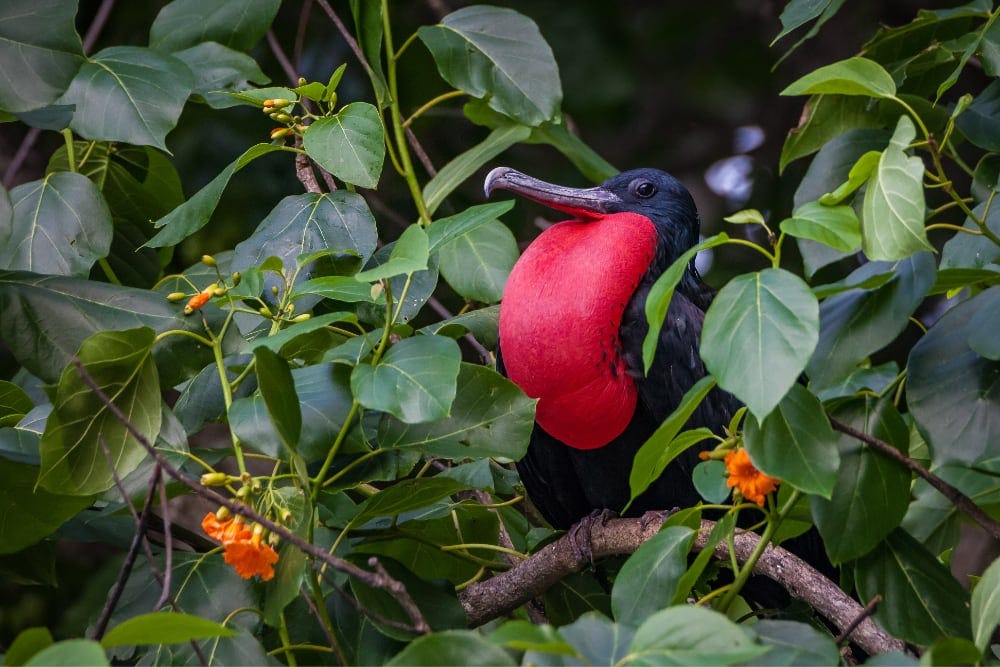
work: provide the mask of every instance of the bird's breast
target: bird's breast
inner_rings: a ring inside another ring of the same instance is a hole
[[[573,220],[557,223],[542,233],[524,252],[508,278],[500,310],[500,336],[505,370],[509,378],[521,387],[527,395],[539,399],[535,420],[551,435],[574,448],[591,449],[605,445],[624,430],[634,414],[638,390],[623,361],[619,331],[626,306],[650,266],[655,253],[657,237],[655,226],[647,217],[631,213],[620,213],[585,222]]]

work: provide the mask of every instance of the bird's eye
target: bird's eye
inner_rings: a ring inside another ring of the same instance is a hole
[[[657,190],[654,184],[648,181],[642,181],[635,186],[635,194],[642,198],[649,198],[656,194]]]

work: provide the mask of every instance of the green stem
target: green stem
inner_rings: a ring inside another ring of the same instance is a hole
[[[497,545],[482,543],[463,543],[465,544],[446,545],[439,547],[443,551],[467,551],[470,549],[476,549],[496,551],[502,553],[514,556],[523,560],[527,558],[526,555],[513,549],[502,547]]]
[[[106,258],[99,258],[98,263],[110,283],[121,286],[122,284]]]
[[[443,102],[453,98],[465,96],[466,92],[459,90],[454,90],[442,94],[430,100],[413,112],[414,113],[401,124],[404,129],[408,127],[423,114],[435,106]]]
[[[279,613],[279,635],[286,657],[287,664],[291,667],[297,667],[297,660],[294,653],[291,649],[291,645],[286,618],[284,612]]]
[[[315,503],[321,490],[324,486],[323,481],[350,428],[359,410],[360,406],[357,400],[353,400],[351,407],[340,430],[323,463],[321,468],[313,480],[312,485],[311,500]]]
[[[78,173],[78,168],[77,168],[74,142],[72,132],[68,127],[60,131],[64,138],[67,151],[67,156],[69,168],[69,171],[73,173]]]
[[[775,256],[764,248],[757,244],[743,239],[735,238],[731,238],[724,242],[727,244],[739,245],[752,248],[764,255],[773,266],[775,266],[776,258]]]
[[[180,329],[173,329],[162,332],[154,338],[154,344],[155,344],[172,335],[179,335],[191,338],[203,345],[210,348],[213,344],[212,341],[191,331]]]
[[[217,338],[213,338],[211,346],[218,373],[220,377],[220,382],[223,393],[225,409],[227,413],[233,402],[233,398],[231,386],[226,371],[224,360],[222,353],[222,335]],[[234,453],[241,476],[247,473],[246,465],[241,446],[238,438],[235,433],[230,429],[231,440],[233,444]]]
[[[326,634],[331,642],[331,647],[339,660],[339,664],[347,664],[344,655],[343,651],[337,640],[337,636],[334,630],[334,625],[329,615],[326,604],[319,581],[319,574],[314,570],[310,570],[309,576],[307,576],[314,605],[319,616],[320,622],[324,625],[327,630]]]

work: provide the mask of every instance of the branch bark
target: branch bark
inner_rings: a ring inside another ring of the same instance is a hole
[[[811,566],[784,549],[769,546],[754,568],[755,574],[764,575],[784,586],[791,596],[806,602],[841,631],[848,629],[859,617],[863,619],[850,634],[850,639],[869,654],[907,650],[904,642],[889,635],[864,615],[864,608]],[[580,557],[568,537],[564,536],[514,567],[486,581],[470,585],[459,596],[468,615],[470,627],[475,627],[508,613],[542,593],[566,575],[580,571],[590,564],[589,559]],[[660,525],[640,518],[612,519],[603,525],[596,523],[591,527],[591,541],[594,558],[630,554],[659,531]],[[745,562],[759,542],[759,536],[753,533],[741,533],[735,537],[735,554],[738,561]],[[704,520],[693,547],[696,551],[704,548],[714,523]],[[723,542],[714,549],[714,557],[729,560],[728,546]]]

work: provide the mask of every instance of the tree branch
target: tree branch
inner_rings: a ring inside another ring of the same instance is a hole
[[[995,540],[1000,540],[1000,524],[976,505],[974,501],[959,490],[922,466],[913,459],[904,454],[890,444],[855,428],[830,416],[830,424],[836,430],[867,444],[880,453],[902,464],[926,481],[978,524]]]
[[[868,653],[873,654],[906,650],[904,642],[887,634],[869,618],[864,618],[862,607],[820,573],[800,559],[783,549],[769,546],[754,568],[755,574],[763,575],[783,585],[790,595],[807,603],[842,631],[862,616],[861,621],[851,635],[851,640]],[[468,616],[470,626],[475,627],[510,612],[543,592],[567,575],[584,569],[591,561],[579,557],[568,536],[564,536],[514,567],[488,580],[470,585],[459,596]],[[661,525],[638,518],[609,520],[606,524],[594,523],[590,536],[594,558],[630,554],[659,531]],[[745,532],[735,536],[735,554],[738,561],[745,562],[759,542],[759,535]],[[714,522],[704,521],[692,549],[699,550],[704,547]],[[724,560],[729,558],[728,545],[723,542],[714,549],[714,557]]]

